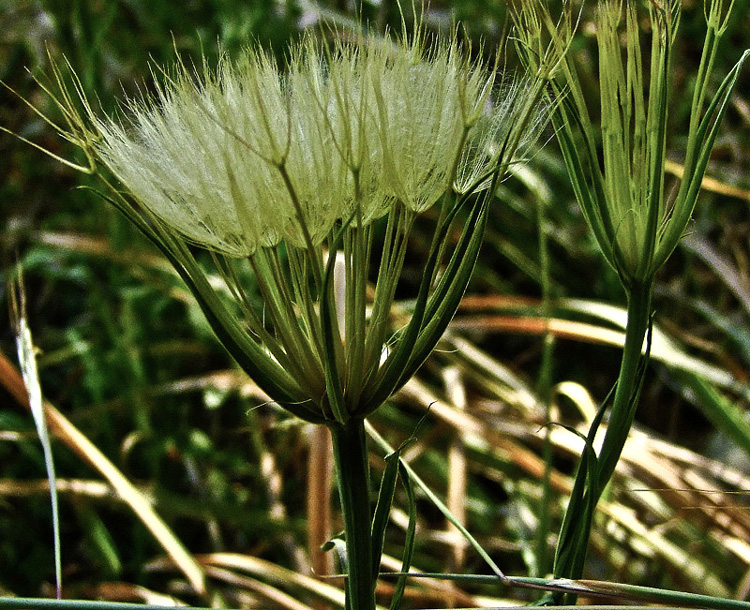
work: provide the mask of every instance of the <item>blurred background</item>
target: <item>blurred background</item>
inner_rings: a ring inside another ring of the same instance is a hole
[[[218,344],[189,293],[158,252],[94,191],[97,180],[81,175],[4,132],[0,134],[0,319],[7,319],[8,289],[17,260],[23,265],[28,321],[35,340],[44,395],[143,493],[209,580],[211,594],[197,594],[123,494],[115,491],[80,443],[66,436],[52,442],[59,482],[65,597],[162,602],[169,596],[196,605],[277,608],[336,606],[340,578],[297,581],[291,574],[337,573],[338,567],[319,553],[318,544],[340,530],[336,499],[328,486],[324,437],[269,405]],[[508,574],[546,576],[581,443],[573,433],[545,423],[556,421],[584,430],[617,377],[625,301],[616,275],[601,258],[579,211],[551,130],[531,159],[500,186],[473,283],[444,343],[410,384],[372,418],[373,425],[395,446],[409,436],[431,407],[405,457]],[[746,418],[750,389],[750,72],[742,74],[713,155],[689,233],[657,280],[652,357],[633,436],[597,517],[586,576],[740,598],[750,596],[750,424]],[[114,113],[124,96],[150,90],[153,73],[179,55],[212,65],[220,48],[232,57],[249,45],[265,45],[283,59],[286,46],[308,28],[330,35],[322,23],[334,23],[342,33],[363,23],[374,30],[400,29],[401,13],[395,1],[230,0],[0,0],[0,126],[69,159],[83,160],[32,107],[59,118],[34,76],[50,76],[49,56],[67,59],[81,78],[82,88],[105,112]],[[30,413],[5,389],[0,389],[0,595],[47,596],[54,588],[53,539],[43,456]],[[705,31],[703,2],[685,0],[675,53],[668,171],[674,184],[680,173],[691,95]],[[506,45],[506,70],[518,70],[507,32],[507,3],[499,0],[431,1],[424,18],[430,32],[448,32],[458,22],[478,55]],[[418,540],[413,565],[423,571],[487,574],[489,569],[422,493],[418,495]],[[413,579],[406,590],[408,607],[480,606],[534,600],[538,593],[498,585]],[[716,87],[750,44],[749,1],[738,0],[716,62]],[[597,61],[592,1],[583,5],[574,52],[597,116]],[[421,217],[404,273],[400,323],[420,275],[434,216]],[[408,514],[400,487],[386,545],[387,569],[398,570]],[[0,321],[0,351],[16,364],[11,325]],[[372,447],[373,478],[383,471],[383,453]],[[378,592],[386,604],[393,580],[383,579]]]

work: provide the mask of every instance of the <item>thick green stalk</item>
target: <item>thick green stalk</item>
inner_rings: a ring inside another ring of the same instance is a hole
[[[598,461],[598,488],[596,494],[597,501],[610,479],[619,460],[633,422],[639,399],[642,377],[642,353],[645,339],[650,325],[651,311],[651,284],[634,286],[628,293],[628,313],[626,333],[619,375],[612,408],[604,440]]]
[[[375,571],[372,565],[372,541],[371,528],[372,514],[370,497],[369,469],[363,418],[351,418],[344,424],[335,424],[331,425],[335,464],[345,530],[348,571],[346,586],[347,610],[375,610]]]
[[[555,560],[554,573],[556,578],[578,579],[582,576],[595,508],[617,465],[633,422],[638,403],[643,376],[643,346],[650,325],[651,309],[651,283],[632,286],[628,293],[628,314],[626,334],[618,380],[605,436],[600,453],[596,459],[592,460],[593,442],[601,420],[597,416],[587,436],[587,445],[577,472],[574,490],[563,520]],[[559,604],[563,595],[556,593],[552,595]],[[574,603],[573,599],[565,599],[570,603]]]

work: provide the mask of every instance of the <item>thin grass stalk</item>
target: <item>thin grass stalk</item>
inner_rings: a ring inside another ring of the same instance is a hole
[[[208,590],[205,575],[193,556],[163,521],[152,505],[96,446],[73,425],[70,421],[51,404],[45,401],[44,406],[45,415],[50,431],[82,459],[101,474],[130,507],[186,577],[195,591],[205,598]],[[19,404],[30,410],[29,398],[22,376],[0,351],[0,383]],[[61,600],[37,600],[48,602],[61,603]],[[9,599],[0,597],[0,606]],[[34,607],[31,604],[19,607]]]
[[[750,610],[750,602],[682,591],[613,582],[582,579],[578,580],[513,576],[499,578],[507,585],[540,590],[569,592],[606,599],[625,600],[636,602],[647,602],[651,604],[665,604],[657,606],[662,610],[685,610],[691,608],[697,608],[717,610]],[[464,582],[478,584],[492,584],[498,582],[498,576],[487,574],[462,574],[419,572],[409,572],[408,577],[418,579],[422,578]],[[558,608],[576,608],[581,609],[592,608],[610,609],[615,607],[611,603],[599,605],[557,605]],[[617,605],[616,607],[637,609],[654,606],[633,605]],[[399,578],[405,574],[389,572],[382,577]]]
[[[453,430],[448,449],[448,470],[447,503],[449,509],[456,519],[462,522],[466,522],[467,508],[467,479],[468,465],[465,447],[461,432]],[[443,380],[449,400],[459,410],[465,410],[467,401],[466,391],[460,371],[456,366],[449,366],[443,373]],[[459,538],[452,544],[451,571],[462,571],[466,558],[466,550],[463,538]],[[449,532],[460,534],[449,521],[447,527]],[[451,596],[446,602],[453,608],[457,600]]]
[[[474,550],[490,568],[495,575],[487,577],[505,582],[507,578],[500,568],[475,538],[471,534],[462,523],[455,518],[447,507],[404,459],[399,456],[399,463],[404,472],[408,475],[409,480],[416,485],[450,523],[454,525]],[[380,448],[388,454],[392,454],[396,451],[375,429],[372,425],[366,422],[365,425],[367,433]]]
[[[48,479],[50,496],[54,551],[55,581],[56,599],[62,599],[62,552],[56,471],[51,442],[44,410],[43,396],[36,357],[36,350],[28,323],[26,309],[26,296],[21,266],[19,262],[17,272],[8,283],[8,291],[10,295],[10,317],[15,332],[19,364],[28,396],[28,402],[43,451],[43,455]]]
[[[351,418],[344,424],[331,424],[331,429],[334,453],[334,462],[336,470],[342,514],[346,536],[346,604],[347,610],[375,610],[375,588],[376,582],[372,565],[372,544],[371,529],[372,513],[370,501],[369,467],[367,451],[364,420],[360,418]]]
[[[82,600],[57,600],[33,598],[0,598],[0,609],[65,610],[168,610],[174,606],[147,604],[141,604],[129,602],[117,602]],[[610,610],[613,606],[609,604],[596,604],[592,605],[560,606],[562,610]],[[628,605],[619,607],[623,610],[647,610],[654,607],[651,605]],[[230,573],[214,569],[210,569],[218,578],[229,577]],[[684,610],[684,606],[658,606],[663,610]],[[498,606],[496,610],[516,610],[519,606]],[[211,609],[191,606],[186,610],[209,610]],[[278,590],[270,589],[275,595],[279,595]],[[235,577],[231,577],[236,582],[241,582]]]
[[[542,360],[539,373],[537,392],[539,398],[545,406],[545,421],[551,421],[551,400],[555,339],[549,328],[549,321],[552,317],[551,300],[551,268],[547,235],[545,228],[545,200],[537,191],[536,202],[539,253],[541,272],[542,311],[546,327],[543,339]],[[545,467],[542,479],[542,493],[538,518],[536,541],[536,576],[542,576],[548,573],[550,561],[547,538],[551,528],[552,489],[551,482],[553,451],[550,428],[546,426],[542,451]]]

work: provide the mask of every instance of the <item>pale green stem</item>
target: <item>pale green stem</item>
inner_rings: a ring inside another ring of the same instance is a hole
[[[549,426],[545,432],[542,452],[545,468],[542,480],[542,493],[538,518],[539,522],[536,540],[536,576],[542,576],[548,573],[549,568],[548,535],[550,531],[552,496],[551,474],[552,470],[553,450]],[[539,257],[542,274],[541,283],[543,316],[548,322],[551,318],[551,283],[549,247],[546,227],[545,200],[541,194],[537,194],[536,208],[537,216]],[[537,389],[537,393],[546,409],[545,420],[550,422],[554,350],[555,344],[554,337],[548,327],[543,340],[542,357]]]
[[[346,584],[347,610],[375,610],[375,591],[376,581],[372,564],[372,541],[371,528],[372,514],[370,496],[369,469],[364,422],[362,418],[351,418],[344,424],[335,423],[331,425],[335,465],[345,532],[348,573]]]

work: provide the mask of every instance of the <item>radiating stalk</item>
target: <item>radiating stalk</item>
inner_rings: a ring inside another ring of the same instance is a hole
[[[372,546],[371,529],[372,513],[370,499],[369,468],[364,423],[362,418],[351,418],[344,424],[335,424],[331,425],[335,464],[345,531],[348,574],[346,585],[347,610],[375,610],[375,589],[376,581],[372,564]]]

